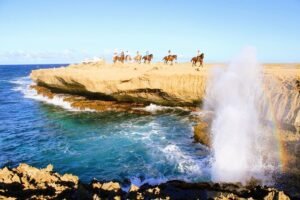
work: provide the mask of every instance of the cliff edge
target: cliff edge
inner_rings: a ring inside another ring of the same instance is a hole
[[[198,70],[189,63],[185,63],[175,64],[171,66],[159,63],[149,65],[145,64],[108,64],[100,63],[82,64],[77,64],[59,68],[33,70],[30,76],[37,85],[46,87],[52,91],[91,97],[94,99],[108,100],[122,102],[155,103],[155,104],[171,106],[200,106],[205,96],[206,85],[210,75],[210,70],[214,64],[207,64]],[[268,103],[272,106],[264,112],[267,120],[275,118],[279,122],[289,126],[293,126],[295,130],[300,127],[300,64],[268,64],[264,66],[264,72],[265,92],[268,97]]]

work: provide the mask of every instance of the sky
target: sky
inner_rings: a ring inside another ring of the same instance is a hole
[[[196,54],[198,49],[205,54],[205,61],[210,62],[226,62],[246,46],[256,47],[259,61],[264,62],[300,62],[300,0],[228,0],[224,1],[218,0],[180,0],[176,1],[166,0],[137,1],[133,0],[33,0],[0,0],[0,64],[70,63],[79,62],[87,58],[102,57],[110,61],[114,51],[128,50],[133,55],[138,50],[143,54],[147,51],[154,54],[155,60],[159,61],[165,55],[169,49],[175,54],[179,54],[179,61],[188,61]]]

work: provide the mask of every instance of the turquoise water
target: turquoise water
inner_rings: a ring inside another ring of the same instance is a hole
[[[132,114],[121,112],[82,112],[74,110],[66,103],[62,102],[60,98],[49,100],[38,95],[28,88],[31,82],[28,77],[32,69],[56,66],[0,66],[0,136],[0,166],[7,165],[13,167],[23,162],[39,167],[44,167],[51,163],[59,173],[72,173],[79,176],[85,183],[94,178],[101,180],[117,180],[125,183],[129,180],[138,184],[146,182],[155,183],[172,179],[180,179],[192,181],[210,180],[208,151],[199,144],[193,143],[192,135],[192,123],[190,119],[190,115],[180,111],[159,112],[161,114],[143,115]]]

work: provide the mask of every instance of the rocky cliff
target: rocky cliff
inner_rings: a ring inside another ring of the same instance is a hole
[[[33,70],[30,77],[40,86],[48,87],[53,92],[61,92],[89,97],[95,99],[123,102],[153,103],[162,105],[175,106],[199,106],[205,97],[205,92],[207,81],[210,75],[210,70],[212,65],[206,65],[198,71],[189,64],[178,64],[171,66],[165,65],[160,63],[148,65],[128,64],[114,64],[95,63],[93,64],[79,64],[61,68]],[[281,64],[276,65],[264,65],[265,91],[269,104],[271,101],[271,107],[265,111],[265,117],[270,120],[275,117],[278,122],[294,127],[292,128],[300,127],[300,64]]]

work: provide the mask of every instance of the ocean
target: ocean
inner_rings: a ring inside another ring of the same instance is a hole
[[[207,148],[193,141],[193,132],[192,127],[193,123],[190,119],[191,115],[177,110],[155,113],[148,115],[131,114],[124,112],[104,112],[80,111],[72,108],[70,104],[65,102],[58,96],[51,100],[37,94],[30,87],[32,83],[29,77],[31,70],[42,68],[58,67],[63,65],[10,65],[0,67],[0,167],[7,166],[14,167],[21,163],[26,163],[39,168],[45,167],[49,164],[54,164],[54,170],[60,173],[71,173],[78,176],[84,182],[88,182],[95,178],[99,180],[117,180],[125,184],[131,182],[140,185],[144,183],[153,184],[169,180],[178,179],[189,181],[210,181],[210,154]],[[154,105],[150,105],[144,109],[159,110],[164,108]]]

